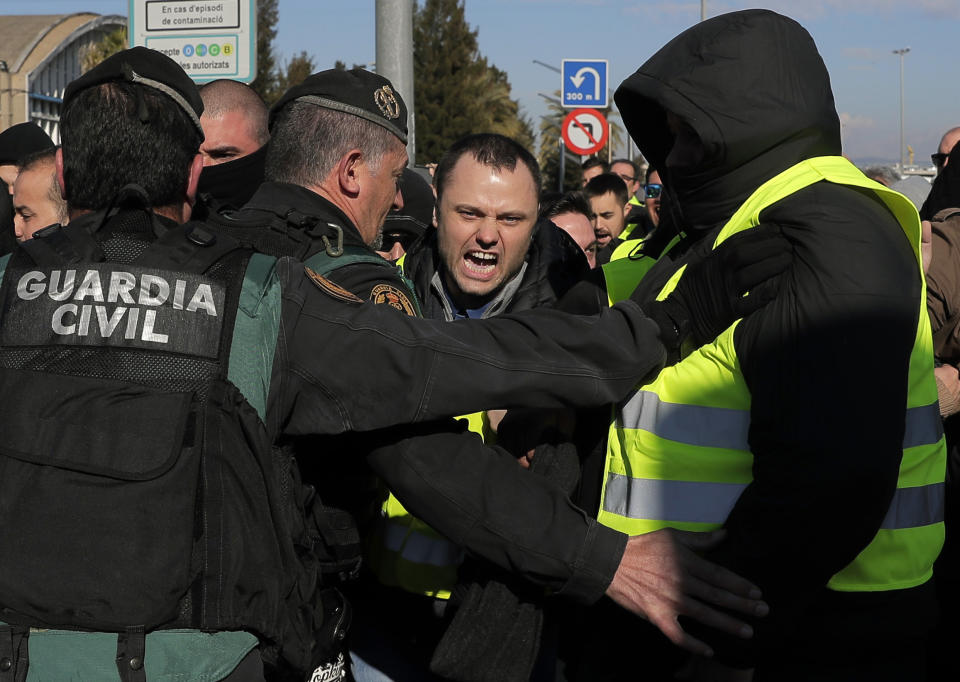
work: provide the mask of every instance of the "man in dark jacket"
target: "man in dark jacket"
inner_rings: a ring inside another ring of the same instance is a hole
[[[645,157],[662,173],[673,221],[685,236],[643,276],[637,295],[648,301],[665,292],[679,267],[695,264],[732,233],[762,224],[777,227],[793,245],[797,259],[774,301],[636,391],[618,407],[599,499],[592,500],[603,522],[635,535],[668,525],[703,530],[723,525],[729,536],[707,556],[757,581],[771,601],[771,617],[758,625],[758,638],[746,645],[731,641],[717,647],[723,669],[696,661],[687,672],[699,679],[747,679],[755,666],[763,680],[923,679],[923,632],[934,623],[935,604],[929,577],[942,541],[944,446],[937,413],[929,323],[923,303],[919,219],[902,197],[865,178],[840,156],[840,128],[826,69],[809,34],[795,22],[768,11],[751,10],[720,16],[695,26],[672,40],[620,86],[615,97],[627,127]],[[612,624],[595,637],[619,651],[636,651],[636,634]],[[641,266],[626,260],[607,265],[603,274],[609,292]],[[636,671],[625,662],[608,671],[612,678],[634,679]],[[595,666],[585,679],[605,678]]]

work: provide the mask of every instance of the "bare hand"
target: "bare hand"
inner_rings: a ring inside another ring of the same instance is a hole
[[[754,675],[754,669],[741,670],[728,667],[713,660],[701,657],[693,657],[676,674],[676,680],[695,682],[752,682]]]
[[[757,617],[765,616],[769,609],[760,599],[761,594],[758,588],[730,571],[699,557],[693,550],[709,549],[722,540],[724,531],[700,533],[664,529],[630,538],[614,578],[606,594],[623,607],[645,618],[661,630],[674,644],[702,656],[713,656],[709,646],[685,632],[678,623],[678,616],[684,615],[727,633],[744,638],[752,638],[753,631],[749,625],[711,607],[715,605]]]

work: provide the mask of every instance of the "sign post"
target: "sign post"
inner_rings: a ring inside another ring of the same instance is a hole
[[[567,146],[573,153],[585,156],[594,154],[603,148],[607,141],[609,134],[608,122],[601,112],[587,108],[572,110],[565,118],[561,128],[563,139]]]
[[[561,100],[562,106],[568,108],[589,107],[601,109],[608,107],[608,61],[597,59],[563,59],[561,73],[562,84],[561,89],[562,96]]]
[[[203,83],[222,78],[250,83],[256,77],[256,0],[129,0],[129,33],[131,46],[144,46],[162,52],[176,61],[196,83]]]

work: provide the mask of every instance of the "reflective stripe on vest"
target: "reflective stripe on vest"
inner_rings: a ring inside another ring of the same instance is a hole
[[[748,443],[751,398],[738,361],[733,339],[736,322],[716,339],[673,366],[664,369],[653,382],[636,390],[619,407],[609,435],[606,468],[599,519],[605,524],[633,535],[669,526],[688,530],[708,530],[721,526],[751,479],[753,458]],[[925,307],[926,294],[924,282],[919,302],[918,328],[910,358],[902,460],[896,490],[882,524],[871,543],[827,584],[831,589],[843,591],[898,590],[927,582],[943,539],[945,449],[933,375],[932,335]],[[823,157],[802,162],[761,186],[735,213],[715,241],[714,248],[734,233],[758,225],[761,210],[819,180],[873,190],[895,216],[912,244],[920,271],[920,227],[916,209],[903,196],[867,179],[846,160],[838,157]],[[660,298],[667,296],[683,273],[680,267],[660,293]]]

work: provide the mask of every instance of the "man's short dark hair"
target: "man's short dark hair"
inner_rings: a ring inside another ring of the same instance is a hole
[[[438,164],[434,174],[434,182],[438,203],[442,195],[443,187],[448,180],[453,168],[462,156],[468,153],[480,164],[493,168],[499,172],[505,169],[514,173],[519,160],[525,165],[533,177],[535,187],[538,195],[541,187],[541,173],[536,160],[527,149],[511,138],[493,133],[480,133],[467,136],[454,143],[445,153]]]
[[[244,83],[227,79],[218,79],[200,86],[199,92],[204,104],[204,115],[214,119],[221,118],[225,113],[235,112],[241,114],[247,125],[249,134],[262,147],[270,138],[268,127],[268,109],[259,94],[248,85]]]
[[[191,164],[202,140],[199,132],[184,110],[166,95],[151,88],[133,83],[116,81],[86,88],[70,98],[61,116],[61,130],[64,164],[64,180],[67,202],[72,209],[96,210],[106,208],[125,185],[133,183],[143,187],[153,207],[172,205],[184,200]]]
[[[613,192],[620,204],[626,204],[629,198],[629,192],[622,178],[615,174],[611,173],[603,173],[591,179],[584,188],[583,192],[588,199],[601,196]]]
[[[610,164],[611,170],[614,165],[619,164],[625,164],[630,165],[633,171],[633,176],[636,181],[639,173],[639,167],[633,160],[625,158],[618,158],[612,160]]]
[[[308,102],[293,101],[284,106],[276,115],[271,130],[271,138],[266,155],[265,178],[270,181],[291,183],[306,187],[320,184],[329,174],[340,159],[352,149],[359,149],[370,167],[377,168],[386,153],[403,144],[399,138],[387,129],[354,115],[318,106]]]
[[[570,213],[579,213],[592,220],[593,213],[588,200],[582,191],[571,191],[566,193],[545,198],[541,202],[541,208],[537,220],[551,219],[559,215]]]
[[[49,174],[46,192],[46,199],[52,206],[56,207],[57,215],[57,222],[65,223],[68,216],[66,203],[61,195],[55,172],[56,156],[57,147],[48,147],[28,154],[18,161],[18,172],[22,173],[34,170],[38,170],[45,165]]]
[[[55,163],[57,147],[51,145],[51,147],[31,152],[27,154],[17,161],[18,172],[30,170],[39,164],[48,163]]]
[[[645,172],[644,179],[644,185],[649,184],[650,176],[655,172],[657,172],[657,170],[651,163],[647,168]]]
[[[598,166],[602,168],[603,173],[608,173],[610,170],[610,165],[595,156],[591,156],[581,164],[581,170],[585,171]]]

